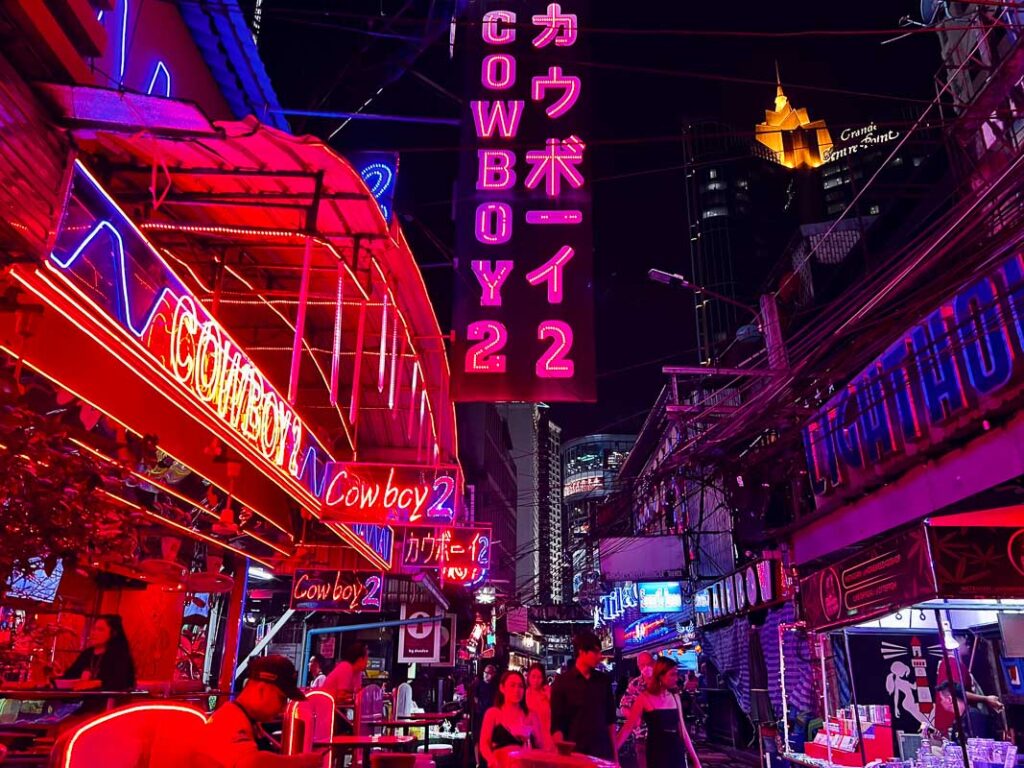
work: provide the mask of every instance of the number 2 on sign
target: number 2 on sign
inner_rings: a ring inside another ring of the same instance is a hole
[[[468,373],[505,373],[507,369],[507,356],[500,353],[508,343],[508,331],[503,323],[496,321],[478,321],[468,325],[467,340],[477,342],[468,346],[464,365]],[[575,371],[574,362],[569,358],[574,342],[573,328],[565,321],[549,320],[538,325],[537,337],[539,341],[551,341],[535,365],[535,374],[541,378],[573,378]]]

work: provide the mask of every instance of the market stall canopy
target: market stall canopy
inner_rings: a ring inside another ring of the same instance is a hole
[[[934,599],[988,601],[1024,598],[1024,518],[1019,507],[979,511],[930,519],[923,524],[887,537],[834,564],[813,572],[800,581],[801,615],[811,631],[857,624]]]
[[[443,338],[417,264],[398,225],[389,225],[357,170],[318,138],[293,136],[250,119],[210,123],[193,104],[94,88],[46,86],[52,104],[69,127],[85,162],[210,311],[282,393],[294,382],[295,406],[338,460],[426,462],[456,459],[454,413],[448,398],[448,368]],[[298,308],[303,297],[307,304],[298,379],[290,383]],[[308,271],[303,268],[310,240]],[[309,276],[304,297],[303,273]]]

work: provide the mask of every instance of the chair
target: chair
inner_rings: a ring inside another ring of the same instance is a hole
[[[130,705],[109,711],[82,723],[63,736],[55,747],[51,764],[55,768],[169,768],[186,765],[192,768],[211,768],[219,764],[197,753],[206,719],[201,711],[188,705],[162,702],[151,702]]]
[[[415,768],[417,760],[416,755],[403,753],[375,752],[370,755],[370,768]]]
[[[306,701],[292,701],[285,712],[282,735],[283,752],[290,755],[312,752],[314,743],[331,740],[334,736],[335,700],[330,694],[324,691],[315,690],[306,694]],[[325,768],[330,768],[331,756],[327,754],[324,763]]]
[[[369,685],[360,690],[356,697],[355,710],[355,717],[353,723],[354,733],[358,735],[372,735],[376,730],[372,724],[384,719],[383,693],[381,687],[377,685]]]

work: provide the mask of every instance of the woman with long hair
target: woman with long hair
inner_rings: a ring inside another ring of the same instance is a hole
[[[620,748],[642,719],[647,727],[646,754],[648,768],[684,768],[688,754],[692,768],[700,768],[700,761],[685,726],[681,704],[675,689],[678,682],[678,668],[675,662],[666,658],[660,658],[654,664],[653,673],[647,683],[647,689],[636,698],[628,717],[617,737],[617,744]]]
[[[87,646],[64,673],[62,679],[77,681],[73,687],[77,690],[131,691],[136,685],[135,666],[120,616],[114,614],[100,615],[95,621],[90,633]]]
[[[519,671],[507,671],[501,676],[494,704],[485,714],[481,730],[480,747],[481,755],[490,768],[503,768],[508,752],[515,749],[530,748],[551,749],[550,734],[544,731],[536,714],[529,712],[525,701],[526,680]]]
[[[527,687],[525,697],[526,706],[529,712],[536,715],[544,733],[550,733],[551,719],[551,713],[550,690],[546,682],[546,673],[544,667],[539,663],[534,663],[527,671]]]

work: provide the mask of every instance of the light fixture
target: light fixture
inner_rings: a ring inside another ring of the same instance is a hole
[[[248,570],[248,576],[253,579],[260,581],[272,581],[276,577],[270,571],[258,566],[250,566]]]

